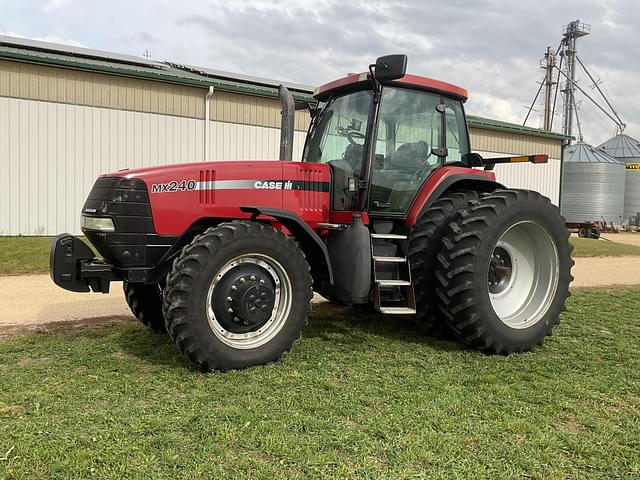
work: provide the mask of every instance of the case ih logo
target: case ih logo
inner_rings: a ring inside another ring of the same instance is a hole
[[[289,190],[293,188],[293,181],[255,181],[254,188],[259,189],[282,189]]]

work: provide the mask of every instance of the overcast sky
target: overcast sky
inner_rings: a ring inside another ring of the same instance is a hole
[[[579,40],[578,51],[583,60],[601,82],[601,86],[627,125],[626,133],[640,139],[640,2],[636,0],[566,0],[562,1],[454,0],[349,1],[319,0],[308,1],[228,0],[119,0],[99,1],[77,0],[0,0],[0,33],[123,53],[141,55],[147,48],[153,59],[194,64],[229,71],[317,85],[351,72],[364,70],[377,56],[390,53],[408,53],[409,71],[458,84],[469,90],[468,113],[519,123],[523,121],[543,74],[539,64],[547,46],[556,47],[561,39],[562,26],[577,18],[591,25],[591,34]],[[614,134],[614,124],[585,100],[579,106],[585,141],[597,144]],[[581,74],[579,83],[591,94],[595,95],[586,76]],[[539,127],[541,120],[535,111],[527,125]],[[562,118],[558,115],[553,123],[560,128]]]

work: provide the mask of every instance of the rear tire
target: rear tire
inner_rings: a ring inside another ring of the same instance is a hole
[[[158,284],[133,284],[125,281],[123,285],[124,294],[128,305],[135,317],[143,324],[158,333],[166,333],[165,320],[162,309],[162,303],[163,303],[161,291]]]
[[[211,228],[194,239],[174,262],[172,270],[168,275],[164,298],[164,310],[168,332],[180,351],[204,371],[238,369],[279,360],[292,346],[306,324],[312,295],[310,269],[303,253],[294,239],[265,224],[248,221],[234,221]]]
[[[409,237],[408,255],[411,267],[411,273],[416,302],[416,314],[410,317],[417,323],[420,330],[427,334],[441,334],[444,326],[441,313],[438,306],[438,297],[435,290],[437,282],[435,275],[437,264],[437,255],[440,249],[442,237],[448,232],[448,223],[454,218],[458,211],[471,201],[479,198],[478,193],[473,191],[465,192],[451,192],[441,197],[421,213]]]
[[[558,322],[568,296],[573,262],[570,255],[572,249],[564,220],[555,206],[546,198],[535,192],[520,190],[498,190],[469,203],[450,224],[450,233],[443,238],[443,248],[438,257],[439,268],[436,273],[439,284],[437,290],[441,310],[453,331],[468,345],[487,352],[505,354],[529,350],[540,344]]]

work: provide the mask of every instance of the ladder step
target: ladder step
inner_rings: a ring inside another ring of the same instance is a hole
[[[387,257],[383,256],[373,256],[373,260],[376,262],[387,263],[404,263],[407,261],[406,257],[397,257],[391,256]]]
[[[405,240],[408,238],[406,235],[394,234],[383,234],[371,233],[371,238],[379,239],[400,240]]]
[[[415,314],[416,313],[416,309],[415,308],[403,307],[380,307],[379,309],[380,313],[391,315],[411,314]]]
[[[376,280],[376,282],[379,286],[384,287],[405,286],[410,286],[411,282],[410,281],[402,280],[397,280],[385,279],[383,280]]]

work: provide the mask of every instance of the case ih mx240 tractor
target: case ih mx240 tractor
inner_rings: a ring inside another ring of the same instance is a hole
[[[280,161],[197,163],[117,172],[98,178],[82,210],[82,231],[101,256],[99,260],[84,242],[68,234],[57,236],[51,250],[51,275],[56,284],[71,291],[108,292],[110,281],[123,281],[128,305],[140,321],[158,332],[167,332],[180,350],[204,371],[236,369],[277,360],[291,348],[306,323],[313,289],[334,302],[352,305],[369,304],[382,313],[416,319],[425,329],[444,321],[464,343],[484,351],[504,354],[525,351],[540,343],[558,321],[568,293],[572,261],[565,222],[551,202],[536,192],[508,189],[497,183],[492,170],[496,162],[547,162],[546,155],[485,159],[471,152],[463,107],[468,92],[453,85],[406,73],[406,55],[380,57],[367,73],[351,75],[318,88],[314,94],[317,101],[301,161],[291,162],[295,104],[290,93],[281,85],[282,119]]]

